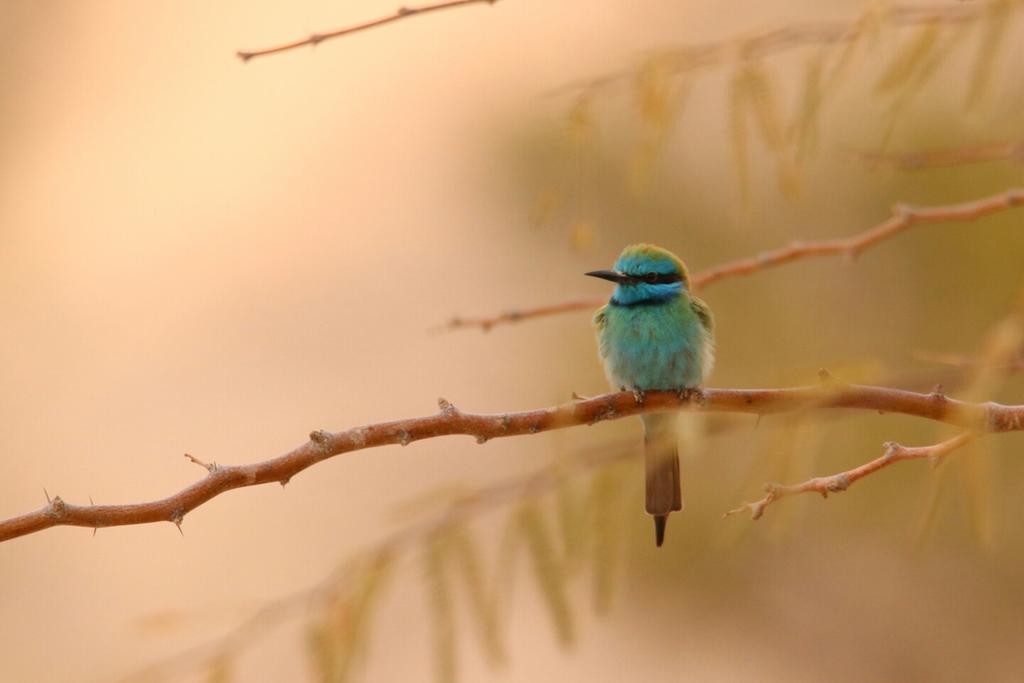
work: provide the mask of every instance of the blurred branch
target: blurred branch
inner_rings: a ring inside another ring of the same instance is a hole
[[[700,289],[725,278],[746,275],[768,268],[809,257],[844,256],[852,261],[867,249],[916,225],[969,221],[1024,205],[1024,189],[1015,188],[977,200],[958,204],[929,207],[914,207],[900,204],[894,207],[890,218],[867,230],[851,237],[816,241],[795,241],[783,247],[761,253],[753,257],[734,261],[694,274],[691,279],[693,289]],[[490,317],[465,318],[456,316],[446,325],[446,329],[478,328],[487,331],[496,325],[580,310],[593,309],[605,303],[604,299],[586,299],[554,304],[536,308],[514,310]]]
[[[924,362],[963,368],[971,368],[984,367],[988,365],[985,361],[962,355],[921,350],[914,353],[914,358]],[[995,365],[993,369],[1009,372],[1024,372],[1024,357],[1019,357],[1010,360],[1009,362]]]
[[[798,23],[764,31],[744,37],[732,37],[722,40],[670,49],[659,53],[665,59],[671,62],[677,72],[691,71],[737,60],[752,61],[778,53],[802,47],[828,45],[852,42],[883,24],[901,27],[929,24],[957,24],[975,20],[984,14],[990,1],[934,5],[899,5],[886,7],[874,4],[857,19],[848,21]],[[630,69],[566,84],[550,91],[550,96],[600,88],[633,78],[634,71]]]
[[[975,432],[969,431],[937,444],[918,447],[907,447],[895,442],[884,443],[884,453],[879,457],[857,467],[832,475],[812,478],[800,484],[788,485],[769,483],[764,485],[765,496],[757,501],[745,503],[739,507],[726,512],[724,516],[729,516],[741,512],[749,512],[753,520],[761,518],[767,506],[785,497],[798,494],[816,492],[826,499],[829,493],[837,493],[845,491],[857,481],[890,465],[903,460],[927,459],[937,466],[948,454],[965,445],[977,436]]]
[[[929,168],[957,166],[1003,160],[1009,160],[1017,162],[1024,162],[1024,141],[1004,142],[1006,141],[955,148],[943,148],[914,152],[892,153],[866,153],[861,156],[864,161],[874,167],[885,166],[901,170],[919,170]]]
[[[233,489],[270,483],[286,484],[290,478],[317,463],[344,453],[450,435],[470,435],[482,444],[490,439],[525,435],[619,419],[640,414],[683,409],[733,413],[764,414],[823,408],[854,408],[910,415],[978,430],[995,432],[1024,430],[1024,405],[1008,406],[995,403],[971,403],[949,399],[939,393],[925,394],[889,388],[831,383],[824,386],[774,389],[708,389],[679,392],[649,391],[639,403],[632,392],[619,392],[532,411],[487,415],[461,412],[442,398],[438,414],[369,425],[332,433],[320,429],[311,433],[308,441],[286,454],[251,465],[230,466],[201,464],[208,472],[203,479],[170,496],[156,501],[118,505],[75,505],[53,496],[43,508],[0,522],[0,542],[56,526],[107,527],[171,521],[179,527],[187,513],[219,495]]]
[[[251,58],[284,52],[306,46],[315,46],[323,41],[366,30],[411,17],[428,13],[467,5],[483,3],[493,4],[498,0],[448,0],[437,3],[412,7],[404,6],[399,7],[394,14],[389,15],[362,23],[330,31],[311,34],[305,38],[262,49],[246,51],[238,50],[235,54],[244,62],[248,62]]]
[[[526,309],[505,311],[497,315],[489,317],[467,317],[455,316],[446,325],[436,328],[442,331],[469,328],[478,328],[486,332],[496,325],[518,322],[525,319],[532,319],[583,310],[588,310],[592,311],[605,303],[605,299],[582,299]]]

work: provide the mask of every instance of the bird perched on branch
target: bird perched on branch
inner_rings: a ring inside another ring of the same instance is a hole
[[[592,271],[585,274],[617,283],[608,304],[596,311],[593,319],[597,332],[599,352],[607,376],[613,387],[634,392],[638,403],[642,403],[646,390],[674,390],[686,395],[697,387],[711,371],[714,361],[713,317],[705,303],[690,293],[687,269],[681,259],[663,248],[648,243],[625,247],[611,270]],[[657,546],[662,546],[668,514],[683,509],[677,443],[674,427],[675,414],[644,414],[645,444],[646,511],[654,517]]]

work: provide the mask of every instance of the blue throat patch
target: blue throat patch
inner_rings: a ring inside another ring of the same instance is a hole
[[[664,284],[656,284],[640,283],[617,286],[609,303],[614,306],[624,307],[645,306],[664,304],[677,298],[682,293],[682,286],[680,282]]]

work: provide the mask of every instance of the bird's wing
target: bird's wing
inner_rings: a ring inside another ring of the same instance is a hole
[[[607,304],[598,309],[593,316],[593,323],[597,330],[599,331],[603,330],[607,321],[606,316]]]
[[[712,334],[714,330],[714,320],[710,308],[700,299],[696,297],[692,297],[690,303],[691,308],[698,318],[708,334]]]

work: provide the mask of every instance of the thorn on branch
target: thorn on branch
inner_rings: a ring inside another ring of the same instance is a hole
[[[914,208],[908,204],[904,203],[898,203],[893,206],[891,210],[893,216],[901,221],[906,221],[910,220],[914,213]]]
[[[885,461],[890,461],[894,459],[903,448],[899,443],[892,441],[888,441],[883,444],[884,451],[882,456]]]
[[[823,367],[818,370],[818,378],[821,383],[826,386],[835,387],[844,386],[846,382],[843,382],[837,378],[827,369]]]
[[[309,437],[310,441],[319,447],[325,446],[329,440],[331,436],[330,432],[322,429],[318,429],[310,432]]]
[[[50,501],[49,507],[50,505],[49,513],[53,516],[59,519],[65,515],[67,511],[65,503],[58,494]]]
[[[217,470],[218,468],[217,464],[214,462],[208,464],[201,460],[191,455],[192,454],[185,453],[183,456],[193,463],[205,469],[211,473]]]
[[[765,497],[757,501],[744,503],[738,507],[723,513],[722,517],[726,518],[738,513],[748,512],[752,520],[758,520],[763,516],[765,508],[774,498],[774,494],[770,492]],[[766,485],[765,487],[766,491],[770,485]]]
[[[447,417],[452,417],[458,415],[460,411],[449,401],[442,397],[443,398],[438,398],[438,404],[441,414]]]
[[[845,474],[839,474],[829,478],[826,484],[826,488],[828,492],[835,493],[846,491],[850,487],[850,482]],[[823,497],[828,497],[824,494],[823,492]]]
[[[44,494],[46,498],[48,504],[52,504],[52,501],[50,496],[47,490],[44,486],[43,488]]]
[[[183,532],[182,525],[184,518],[184,513],[181,511],[176,511],[170,516],[169,521],[175,525],[182,537],[183,537]]]

